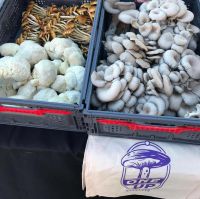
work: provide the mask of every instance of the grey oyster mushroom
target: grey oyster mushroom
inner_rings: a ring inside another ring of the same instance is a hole
[[[197,35],[200,31],[200,29],[191,23],[194,17],[193,13],[187,9],[186,4],[181,0],[154,0],[142,3],[138,10],[135,7],[131,8],[119,1],[112,0],[108,1],[116,13],[113,16],[117,25],[120,20],[120,27],[115,25],[115,31],[107,35],[104,44],[107,55],[97,68],[91,75],[91,80],[94,87],[93,100],[92,104],[99,110],[106,110],[130,113],[135,113],[160,116],[163,115],[184,117],[187,112],[193,110],[196,104],[200,103],[200,71],[198,70],[199,56],[194,52],[197,47]],[[119,62],[124,64],[115,64]],[[109,96],[108,93],[113,93]]]

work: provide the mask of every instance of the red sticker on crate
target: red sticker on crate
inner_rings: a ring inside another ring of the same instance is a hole
[[[0,112],[15,113],[27,114],[31,115],[35,115],[42,116],[46,114],[53,114],[64,115],[68,115],[72,114],[72,112],[63,110],[46,109],[45,108],[43,109],[30,109],[18,108],[8,107],[0,106]]]
[[[126,127],[130,129],[131,130],[138,131],[151,131],[160,132],[176,134],[181,134],[187,132],[199,132],[200,134],[200,127],[182,126],[173,127],[159,126],[155,126],[151,125],[141,124],[130,122],[123,121],[119,120],[103,119],[97,119],[96,121],[101,124],[108,125],[116,125]]]

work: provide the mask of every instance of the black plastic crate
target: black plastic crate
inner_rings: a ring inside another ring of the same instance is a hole
[[[77,105],[72,105],[61,103],[53,103],[41,101],[27,100],[20,100],[8,98],[0,98],[0,123],[4,124],[37,127],[58,129],[72,131],[85,131],[81,110],[83,110],[88,80],[93,55],[94,51],[94,44],[96,40],[99,17],[100,17],[100,12],[102,5],[102,1],[98,1],[94,22],[92,31],[91,36],[85,69],[85,73],[84,82],[81,95],[81,102]],[[8,42],[14,42],[20,31],[21,21],[22,17],[22,13],[26,8],[30,0],[5,0],[0,9],[0,44]],[[90,2],[90,0],[35,0],[39,5],[45,7],[52,4],[55,4],[59,6],[64,5],[68,6],[73,5],[81,5],[79,4]],[[15,107],[4,107],[3,104],[9,104],[22,106],[27,108]]]
[[[165,141],[169,141],[189,143],[200,144],[200,119],[188,119],[179,117],[157,116],[152,116],[136,114],[130,114],[118,112],[102,111],[95,110],[90,106],[90,102],[93,88],[91,81],[89,81],[86,102],[86,108],[84,111],[85,118],[86,128],[89,134],[97,135],[110,136],[129,138],[143,139]],[[107,14],[103,7],[101,14],[100,25],[99,25],[97,42],[92,65],[91,73],[95,70],[97,65],[99,64],[99,60],[102,59],[105,54],[103,47],[102,41],[105,39],[104,34],[109,25],[110,19],[110,15]],[[186,3],[189,9],[194,13],[195,17],[193,23],[199,27],[200,27],[200,19],[199,15],[200,9],[200,1],[196,0],[192,1],[186,0]],[[198,51],[200,55],[200,45]]]

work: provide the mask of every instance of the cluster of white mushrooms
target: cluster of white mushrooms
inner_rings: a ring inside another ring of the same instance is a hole
[[[138,11],[134,2],[121,2],[118,0],[104,0],[104,6],[105,10],[112,15],[112,22],[105,34],[106,38],[104,45],[107,55],[106,60],[101,60],[101,63],[91,75],[92,84],[96,87],[93,93],[91,103],[94,107],[100,110],[118,111],[128,113],[135,113],[151,115],[158,115],[186,117],[200,117],[200,81],[200,57],[195,52],[197,45],[197,35],[200,31],[199,28],[191,24],[193,20],[194,16],[192,12],[188,10],[183,0],[153,0],[145,2],[140,6]]]
[[[51,42],[47,42],[44,47],[33,41],[27,40],[20,45],[13,43],[6,43],[0,46],[0,54],[3,58],[0,58],[0,97],[7,97],[21,99],[26,99],[73,104],[78,104],[80,100],[81,92],[84,77],[85,67],[84,69],[85,61],[82,52],[77,45],[72,40],[64,38],[54,38]]]

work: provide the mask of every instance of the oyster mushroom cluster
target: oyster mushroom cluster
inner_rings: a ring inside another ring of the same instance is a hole
[[[200,29],[191,23],[194,18],[194,14],[189,11],[183,0],[154,0],[145,2],[140,5],[139,9],[136,9],[136,5],[132,2],[121,2],[117,0],[104,0],[104,6],[105,10],[112,15],[112,21],[105,35],[104,47],[107,54],[106,60],[101,60],[100,64],[92,74],[91,79],[92,83],[95,87],[91,102],[92,106],[100,110],[118,111],[129,113],[135,113],[160,116],[164,115],[168,116],[191,117],[196,114],[188,114],[194,110],[196,112],[195,107],[200,101],[200,56],[195,53],[197,46],[198,33]]]
[[[82,86],[84,78],[85,68],[84,69],[85,61],[82,52],[76,43],[74,43],[71,39],[61,38],[55,38],[50,42],[46,42],[45,46],[42,46],[35,42],[30,40],[26,40],[19,45],[15,43],[6,43],[0,46],[0,63],[0,97],[5,97],[30,100],[36,100],[52,102],[74,104],[78,104],[80,100]]]

